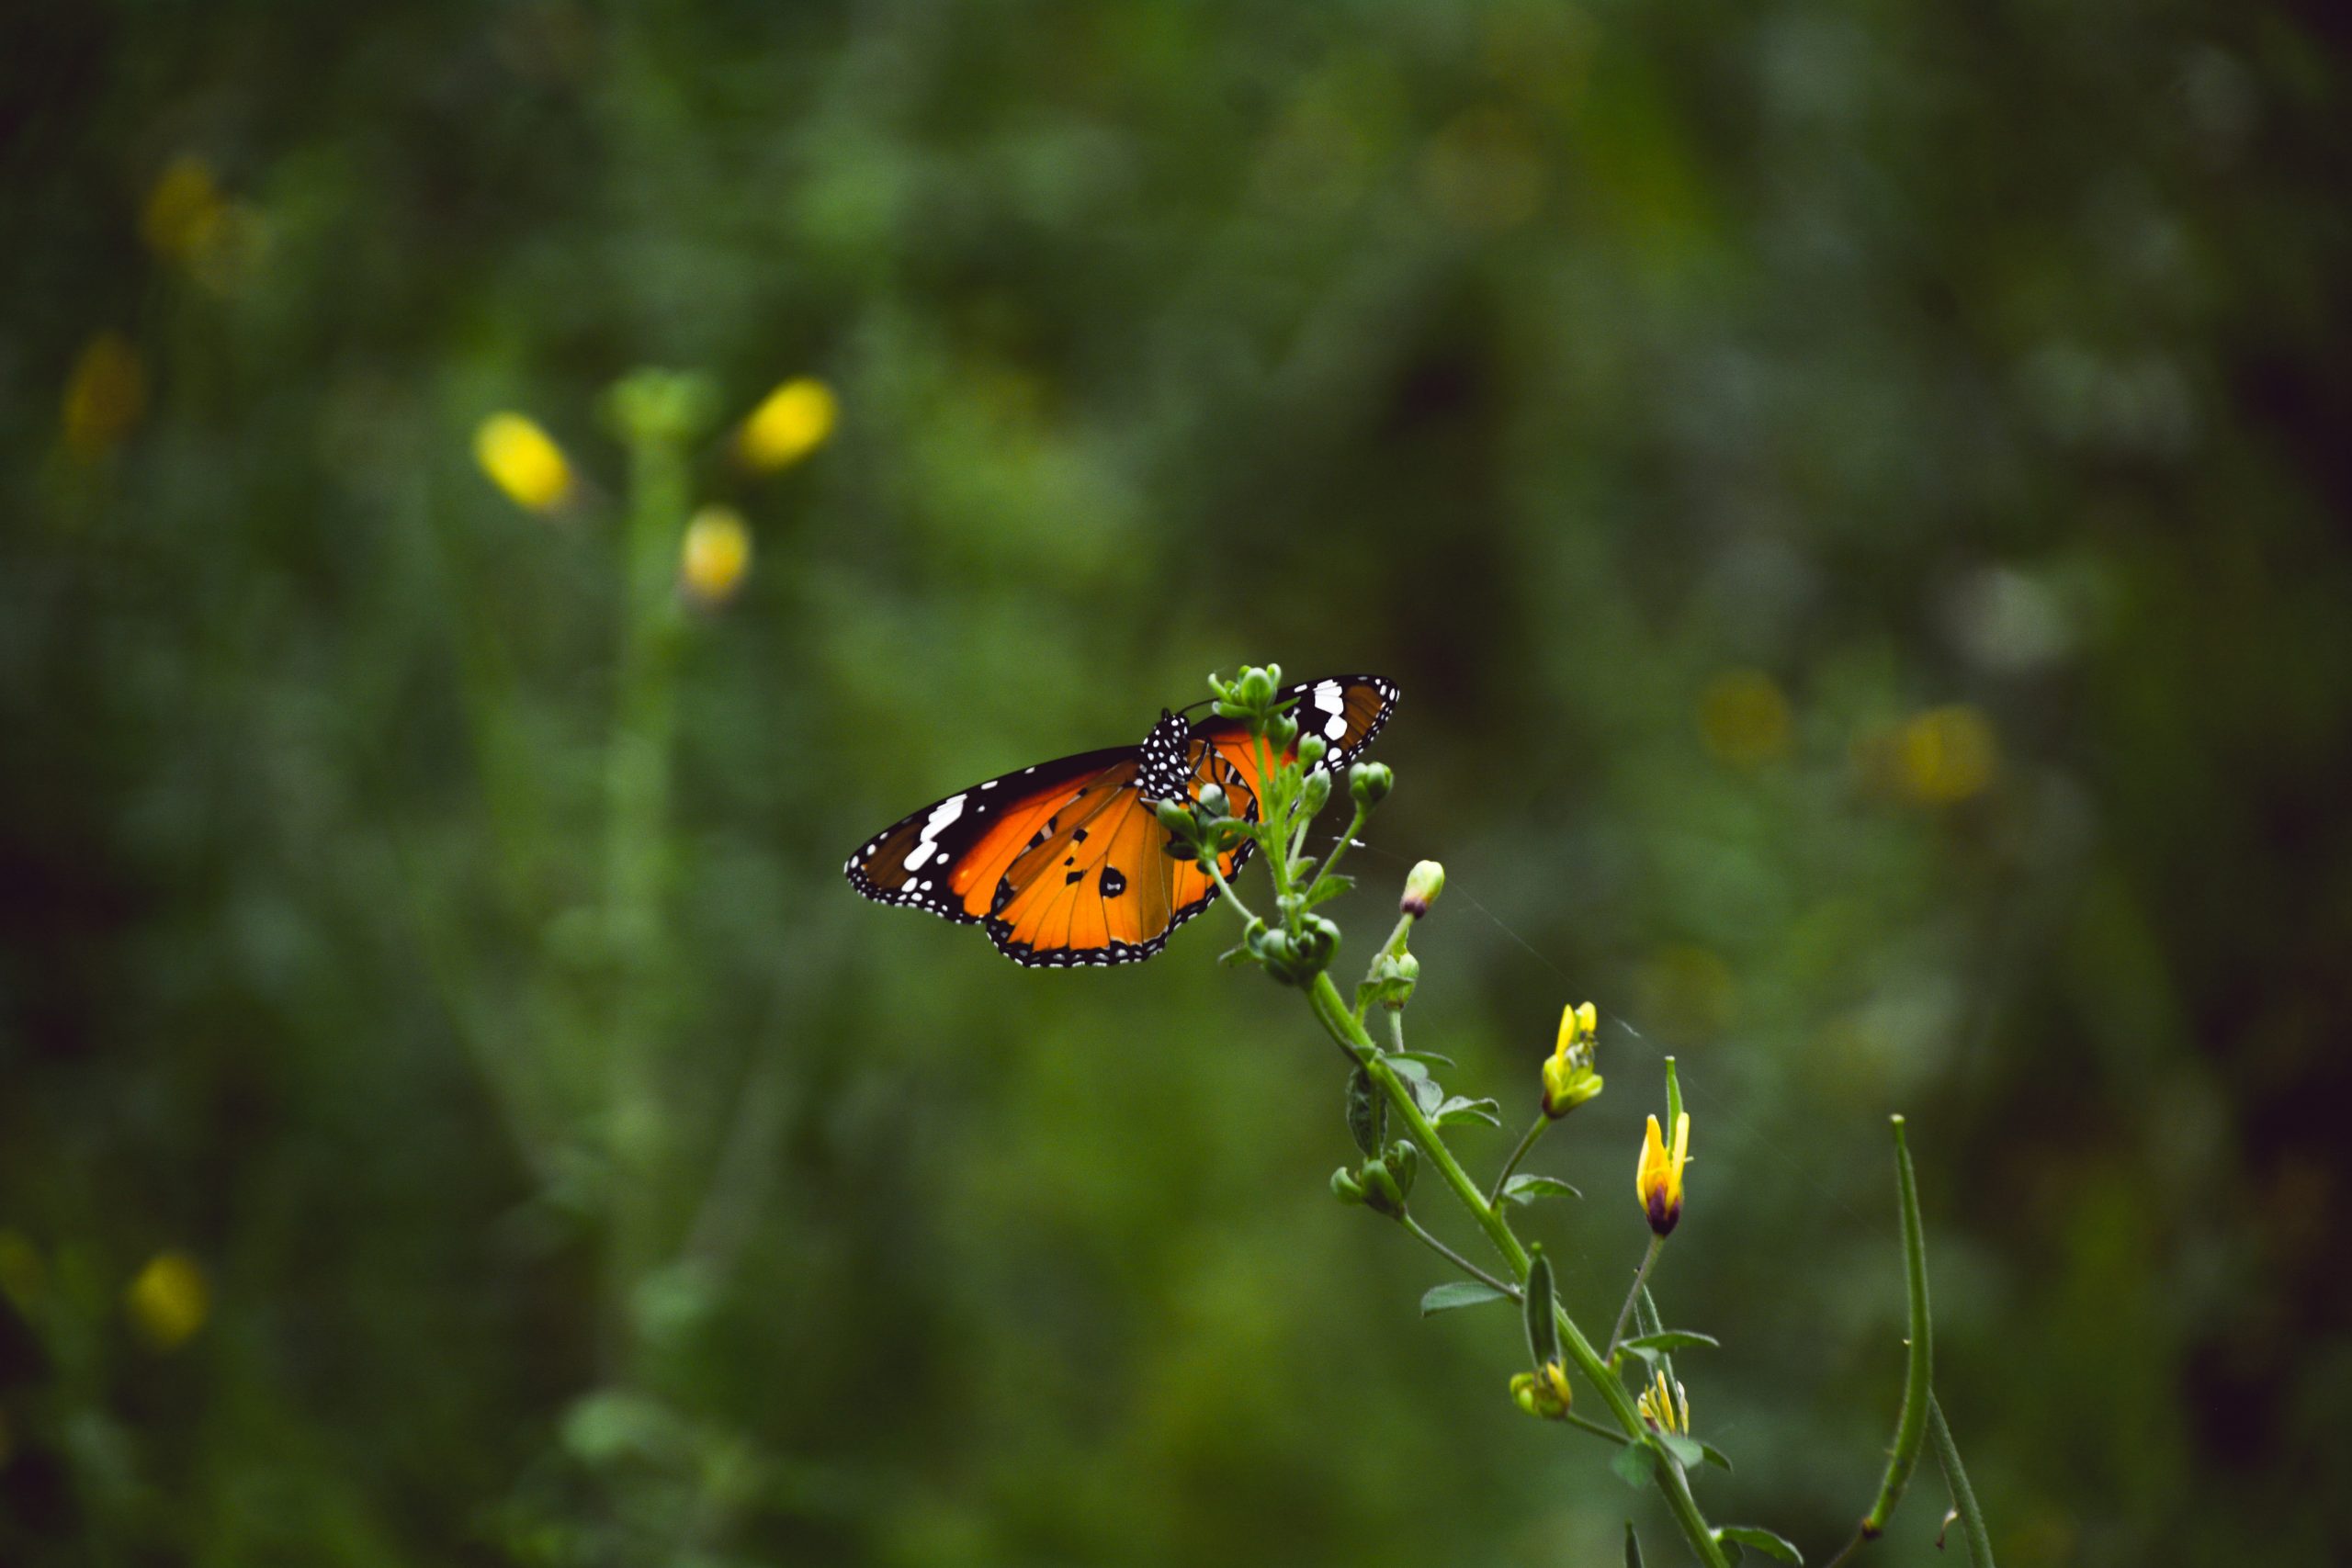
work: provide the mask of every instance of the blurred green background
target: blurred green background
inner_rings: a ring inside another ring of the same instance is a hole
[[[2338,1427],[2352,1396],[2344,1105],[2352,1088],[2352,468],[2346,32],[2323,6],[1417,4],[182,6],[119,2],[12,14],[0,41],[0,1562],[15,1564],[1460,1564],[1613,1562],[1626,1517],[1679,1562],[1662,1515],[1609,1474],[1603,1446],[1512,1412],[1508,1317],[1415,1315],[1434,1260],[1324,1189],[1346,1148],[1337,1061],[1294,996],[1216,967],[1221,914],[1140,969],[1025,972],[968,931],[856,899],[839,863],[874,829],[966,783],[1061,752],[1132,740],[1218,666],[1385,672],[1407,694],[1378,750],[1401,779],[1340,915],[1360,964],[1413,858],[1448,863],[1413,1028],[1510,1122],[1462,1143],[1489,1170],[1526,1115],[1562,1004],[1598,999],[1610,1089],[1536,1156],[1589,1194],[1535,1218],[1581,1318],[1604,1324],[1644,1240],[1628,1179],[1672,1050],[1696,1120],[1690,1211],[1657,1280],[1667,1317],[1726,1341],[1684,1365],[1699,1430],[1736,1460],[1702,1501],[1828,1554],[1871,1496],[1900,1389],[1902,1292],[1885,1114],[1910,1115],[1927,1204],[1942,1393],[2007,1564],[2315,1562],[2352,1548]],[[646,363],[707,372],[718,407],[684,482],[752,529],[751,572],[723,605],[671,597],[674,513],[650,557],[668,781],[616,845],[628,463],[605,389]],[[502,409],[538,420],[576,470],[568,505],[517,507],[476,466],[476,428]],[[831,389],[839,418],[783,465],[742,462],[733,422],[796,378]],[[1876,1563],[1930,1563],[1942,1487],[1927,1468]],[[613,884],[637,874],[643,909],[616,961]]]

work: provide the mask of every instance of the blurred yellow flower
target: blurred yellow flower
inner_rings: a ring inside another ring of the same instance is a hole
[[[1569,1412],[1572,1402],[1572,1393],[1560,1362],[1547,1362],[1539,1371],[1524,1371],[1517,1374],[1510,1380],[1510,1390],[1514,1402],[1524,1413],[1547,1419],[1564,1419]]]
[[[43,1293],[47,1280],[47,1268],[37,1247],[20,1232],[11,1229],[0,1231],[0,1289],[21,1308],[28,1307]]]
[[[1951,805],[1981,793],[1990,785],[1998,770],[1998,744],[1992,725],[1982,710],[1968,705],[1954,705],[1925,710],[1905,726],[1900,738],[1899,750],[1903,787],[1914,799],[1928,805]]]
[[[745,420],[738,436],[738,448],[744,461],[753,468],[769,471],[779,470],[801,460],[827,440],[838,419],[838,402],[833,391],[822,381],[809,377],[788,380],[770,393]]]
[[[703,507],[692,518],[685,532],[682,549],[681,579],[691,596],[707,605],[718,605],[731,598],[749,571],[752,551],[752,536],[741,514],[729,507],[714,505]]]
[[[210,1290],[200,1266],[185,1252],[168,1250],[152,1258],[127,1288],[123,1305],[136,1333],[152,1348],[163,1352],[175,1349],[201,1329],[209,1315]]]
[[[62,402],[62,434],[69,450],[85,461],[96,459],[116,445],[134,427],[144,411],[147,394],[146,368],[136,348],[120,334],[110,331],[99,333],[84,347],[68,379]]]
[[[1687,1393],[1679,1380],[1669,1386],[1664,1370],[1655,1371],[1652,1384],[1638,1397],[1637,1410],[1655,1430],[1686,1437],[1690,1429]]]
[[[1690,1118],[1686,1111],[1678,1116],[1670,1155],[1665,1144],[1657,1117],[1649,1116],[1637,1171],[1637,1193],[1653,1233],[1662,1237],[1670,1234],[1679,1221],[1683,1203],[1683,1172],[1688,1155]]]
[[[150,190],[141,215],[141,234],[150,247],[158,253],[182,261],[198,254],[213,236],[226,206],[209,164],[198,156],[183,153],[166,166]]]
[[[1741,767],[1755,767],[1784,754],[1790,739],[1791,711],[1785,697],[1770,677],[1756,670],[1734,670],[1715,677],[1701,694],[1698,717],[1701,735],[1709,750],[1722,761]]]
[[[513,502],[527,509],[544,513],[559,508],[571,494],[572,473],[563,452],[538,424],[522,414],[503,411],[484,420],[475,433],[475,456],[485,473]]]

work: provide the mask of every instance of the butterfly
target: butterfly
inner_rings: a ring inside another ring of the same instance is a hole
[[[1164,713],[1140,744],[1079,753],[982,782],[920,809],[869,840],[843,866],[851,886],[874,901],[918,908],[958,923],[981,925],[999,950],[1023,965],[1066,967],[1137,963],[1158,954],[1170,931],[1210,906],[1216,884],[1197,862],[1168,852],[1169,835],[1153,812],[1157,801],[1194,799],[1211,783],[1224,789],[1231,816],[1255,821],[1263,782],[1257,742],[1240,722],[1213,716],[1192,723],[1188,710]],[[1385,724],[1400,694],[1394,683],[1374,675],[1345,675],[1284,687],[1300,735],[1317,734],[1327,745],[1325,763],[1336,773],[1364,750]],[[1219,858],[1219,874],[1231,878],[1254,848],[1246,840]]]

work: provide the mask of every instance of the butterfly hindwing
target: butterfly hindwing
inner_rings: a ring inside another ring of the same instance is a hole
[[[1301,737],[1313,733],[1322,738],[1328,750],[1324,761],[1337,779],[1368,747],[1385,725],[1400,694],[1397,686],[1381,676],[1361,674],[1330,677],[1285,688],[1277,695],[1292,703],[1287,714],[1298,725]],[[1252,802],[1261,791],[1261,748],[1238,721],[1214,716],[1194,727],[1192,735],[1220,754],[1241,773]],[[1295,754],[1287,750],[1278,762]]]

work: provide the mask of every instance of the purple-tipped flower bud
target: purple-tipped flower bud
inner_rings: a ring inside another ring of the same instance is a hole
[[[1399,906],[1401,913],[1417,919],[1425,916],[1444,888],[1445,874],[1442,865],[1435,861],[1425,860],[1417,863],[1410,872]]]

